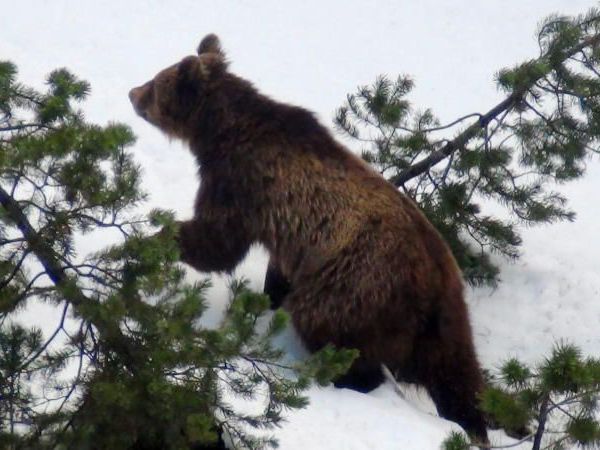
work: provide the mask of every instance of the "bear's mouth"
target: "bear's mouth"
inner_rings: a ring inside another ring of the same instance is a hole
[[[149,122],[150,122],[147,111],[139,107],[135,103],[131,102],[133,103],[133,107],[136,114],[143,119]]]
[[[138,108],[134,108],[137,114],[143,119],[147,121],[149,121],[148,117],[147,112],[143,110],[139,110]]]
[[[153,123],[150,119],[148,112],[145,108],[143,108],[136,102],[132,100],[132,105],[137,115],[146,121],[150,123]]]

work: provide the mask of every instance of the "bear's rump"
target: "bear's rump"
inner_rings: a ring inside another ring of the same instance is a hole
[[[336,260],[324,265],[317,274],[307,274],[305,279],[300,278],[286,299],[284,305],[291,315],[294,326],[312,352],[328,344],[360,350],[362,356],[368,359],[383,362],[392,355],[395,362],[412,353],[415,336],[419,333],[434,302],[426,290],[415,288],[409,275],[415,269],[414,265],[406,264],[401,267],[394,267],[385,252],[371,252],[367,260],[358,254],[353,259],[342,253]]]

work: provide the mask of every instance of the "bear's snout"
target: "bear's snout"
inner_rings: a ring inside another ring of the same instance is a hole
[[[142,95],[142,87],[136,87],[130,90],[128,95],[131,102],[133,106],[137,109],[137,106]]]
[[[134,88],[130,90],[128,95],[131,103],[136,113],[141,117],[148,120],[147,108],[148,106],[148,96],[147,94],[149,90],[147,82],[146,84]]]

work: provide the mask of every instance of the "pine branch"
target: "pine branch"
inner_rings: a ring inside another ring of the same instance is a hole
[[[7,213],[9,218],[15,223],[23,235],[32,250],[40,262],[44,267],[49,277],[58,288],[62,290],[66,287],[67,279],[63,271],[53,250],[45,244],[33,227],[25,215],[17,202],[0,185],[0,203]],[[81,304],[85,300],[85,296],[81,293],[81,297],[73,295],[69,300],[75,305]]]
[[[64,328],[64,324],[69,306],[68,302],[64,307],[59,324],[55,330],[52,334],[46,341],[34,354],[29,356],[26,361],[22,363],[18,369],[14,372],[20,372],[27,368],[30,364],[34,362],[43,352],[45,352],[61,330]]]
[[[70,304],[77,308],[85,303],[94,302],[94,300],[85,295],[81,289],[73,283],[71,278],[66,275],[59,261],[59,257],[55,252],[40,236],[33,227],[15,199],[13,198],[0,186],[0,204],[4,209],[9,217],[18,227],[30,248],[44,268],[46,273],[58,290]],[[105,338],[116,351],[122,352],[128,356],[128,361],[132,362],[129,368],[132,369],[139,364],[133,362],[138,360],[127,339],[118,328],[107,321],[98,319],[94,321],[94,324]]]
[[[550,401],[550,397],[547,393],[541,404],[538,419],[538,427],[534,437],[534,441],[533,443],[532,450],[539,450],[540,448],[545,429],[546,422],[548,417],[548,405]]]
[[[27,123],[27,124],[14,125],[0,128],[0,132],[17,131],[28,129],[35,128],[35,131],[42,129],[55,129],[53,128],[48,126],[40,123],[30,123],[32,124]]]
[[[523,97],[535,84],[539,79],[543,78],[553,71],[552,65],[548,64],[549,69],[534,79],[528,84],[516,89],[506,98],[480,117],[478,121],[474,123],[443,147],[422,160],[406,169],[400,174],[390,180],[395,186],[399,187],[403,185],[408,181],[426,172],[432,167],[459,149],[464,148],[466,144],[470,141],[495,118],[505,112],[509,111],[520,102]],[[600,44],[600,33],[584,40],[578,45],[563,54],[561,60],[569,58],[588,47],[593,47]],[[546,56],[537,61],[544,62],[549,62],[549,56]]]

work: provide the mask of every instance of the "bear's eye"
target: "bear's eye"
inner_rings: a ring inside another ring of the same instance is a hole
[[[150,90],[149,88],[146,92],[146,97],[145,99],[148,104],[152,103],[152,102],[154,99],[154,89],[156,89],[155,84],[156,83],[152,83],[150,86]]]
[[[158,82],[153,82],[151,86],[151,89],[149,89],[149,100],[151,101],[156,97],[157,89]]]

